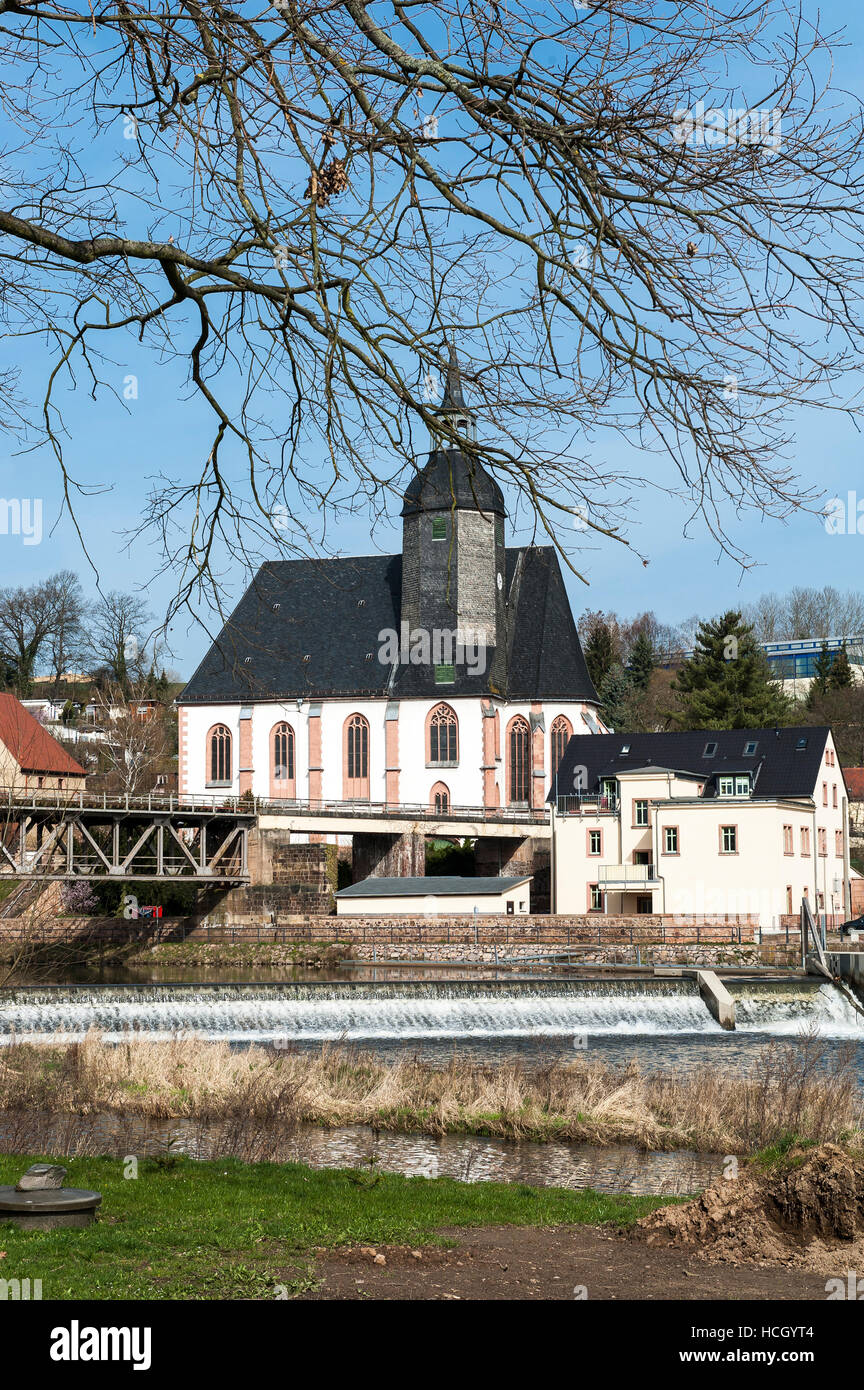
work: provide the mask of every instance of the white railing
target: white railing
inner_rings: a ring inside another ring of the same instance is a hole
[[[619,807],[619,802],[617,796],[605,794],[578,794],[559,795],[556,800],[556,811],[558,815],[579,815],[603,813],[617,814]]]
[[[149,793],[145,795],[97,793],[85,790],[75,791],[56,788],[34,789],[0,786],[0,810],[12,811],[23,806],[69,810],[75,809],[162,812],[223,812],[253,816],[268,814],[383,817],[443,821],[485,821],[545,823],[548,819],[548,809],[523,806],[487,807],[452,805],[446,810],[438,810],[424,803],[391,803],[362,800],[264,798],[215,792],[205,794]]]
[[[598,866],[599,877],[598,881],[602,884],[618,882],[632,883],[638,885],[647,883],[655,880],[655,872],[653,864],[607,864]]]

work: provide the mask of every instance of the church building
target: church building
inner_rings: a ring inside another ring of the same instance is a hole
[[[588,675],[556,552],[552,547],[507,547],[503,492],[488,472],[441,435],[404,495],[402,554],[265,562],[179,698],[179,792],[190,794],[252,794],[257,798],[318,803],[351,802],[435,809],[515,807],[542,809],[570,735],[606,732],[599,718],[597,694]],[[466,406],[457,363],[452,355],[439,415],[469,439],[475,435],[476,420]]]

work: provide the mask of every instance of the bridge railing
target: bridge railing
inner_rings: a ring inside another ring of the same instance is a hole
[[[27,806],[35,809],[133,811],[180,813],[198,811],[253,816],[272,814],[290,814],[333,817],[406,818],[433,821],[480,821],[545,823],[548,819],[548,809],[523,806],[488,807],[453,805],[442,811],[423,803],[393,803],[364,800],[268,798],[254,797],[248,794],[237,796],[216,792],[208,794],[150,793],[145,795],[97,793],[56,789],[23,789],[19,787],[0,786],[0,815],[5,810],[8,814]]]

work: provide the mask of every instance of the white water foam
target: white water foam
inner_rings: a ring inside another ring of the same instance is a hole
[[[135,989],[127,995],[97,989],[30,1000],[20,991],[0,1008],[0,1041],[79,1041],[93,1027],[109,1041],[121,1041],[131,1033],[162,1042],[180,1033],[229,1042],[273,1042],[493,1038],[567,1035],[652,1036],[717,1034],[722,1032],[693,985],[693,989],[609,991],[569,989],[560,993],[519,992],[422,994],[390,992],[386,994],[343,993],[333,996],[247,991],[240,997],[216,997],[206,990],[160,988],[155,998]],[[840,991],[827,984],[806,992],[766,992],[736,997],[737,1033],[792,1035],[810,1027],[827,1037],[864,1039],[864,1020]]]

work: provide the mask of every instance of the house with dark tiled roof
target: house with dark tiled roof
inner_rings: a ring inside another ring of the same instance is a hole
[[[427,460],[404,494],[402,554],[270,562],[263,565],[177,701],[179,712],[179,779],[181,792],[206,794],[217,788],[267,798],[318,802],[353,801],[428,807],[543,807],[554,770],[572,734],[602,732],[597,696],[587,671],[556,552],[552,547],[507,547],[505,500],[496,482],[470,453],[452,446],[452,432],[472,440],[477,423],[465,403],[457,362],[452,358],[439,415],[442,427]]]
[[[0,693],[0,785],[22,791],[58,790],[63,791],[77,791],[85,786],[85,771],[11,693]]]
[[[556,770],[549,798],[553,808],[553,910],[563,912],[696,914],[717,917],[754,916],[767,930],[780,927],[782,917],[799,912],[802,898],[837,922],[848,914],[850,874],[848,790],[830,729],[825,726],[573,736]]]

